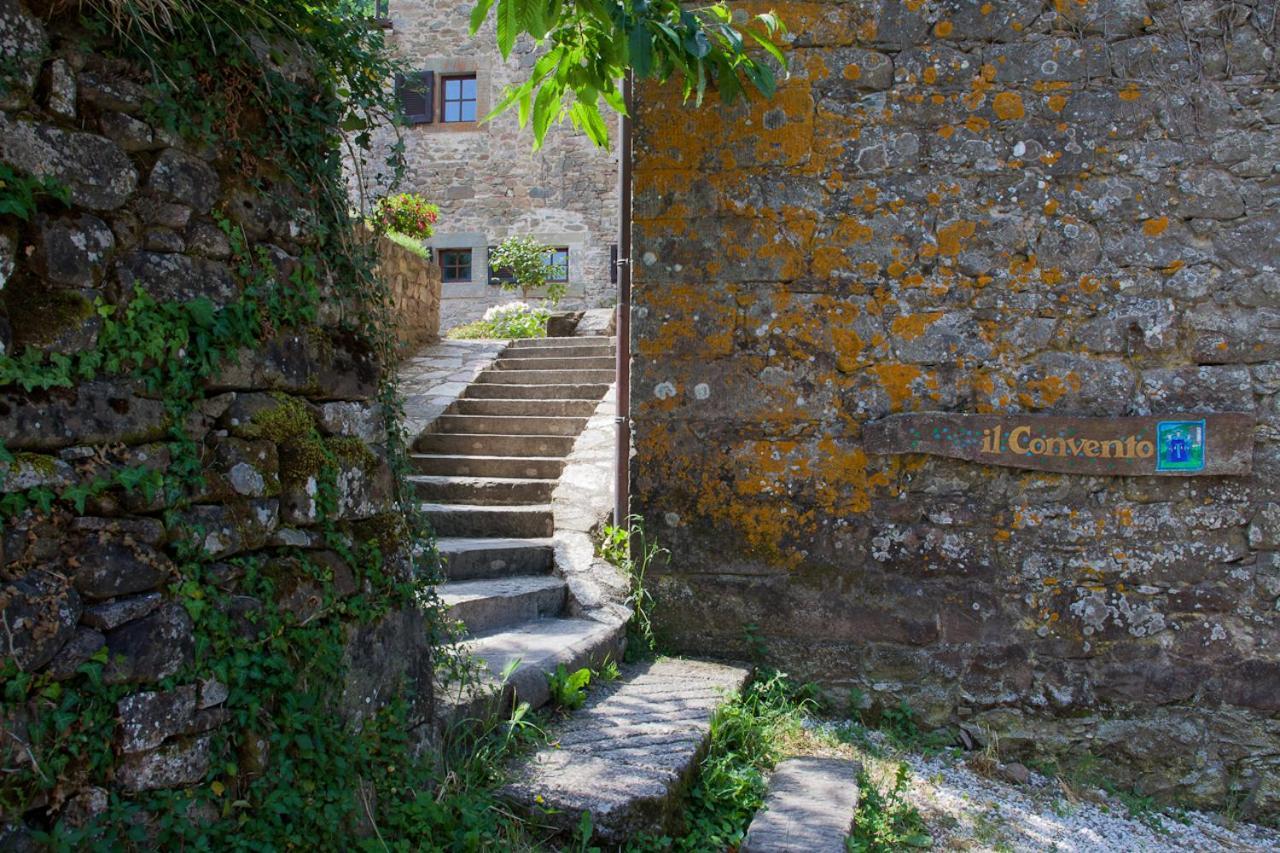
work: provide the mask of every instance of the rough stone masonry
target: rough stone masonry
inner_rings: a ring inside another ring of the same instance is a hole
[[[637,123],[634,407],[638,509],[673,558],[652,576],[661,631],[680,650],[743,655],[749,631],[794,678],[819,680],[836,700],[877,709],[906,700],[928,725],[952,724],[1012,755],[1092,766],[1118,783],[1179,802],[1234,807],[1268,820],[1280,809],[1280,404],[1280,135],[1276,3],[1193,0],[872,0],[776,4],[788,23],[791,76],[773,101],[695,111],[669,92],[644,89]],[[1255,415],[1252,475],[1161,479],[1038,473],[919,455],[873,455],[862,446],[864,425],[893,413],[920,411],[1110,416],[1233,411]]]
[[[59,684],[73,684],[83,663],[105,655],[102,681],[121,690],[114,722],[100,733],[115,755],[113,786],[126,795],[203,783],[214,761],[213,732],[231,721],[227,687],[209,673],[194,672],[195,625],[178,587],[178,556],[186,546],[202,551],[211,583],[229,595],[228,616],[250,636],[265,602],[242,590],[242,557],[261,556],[276,574],[280,607],[300,621],[316,616],[322,596],[299,560],[302,554],[331,573],[340,595],[356,595],[356,574],[321,534],[314,456],[326,448],[337,459],[335,527],[356,542],[398,527],[378,385],[383,366],[368,342],[341,327],[341,299],[325,291],[326,308],[313,326],[276,330],[260,348],[235,352],[207,382],[184,428],[198,449],[205,485],[180,512],[166,513],[163,496],[118,489],[89,494],[79,507],[36,505],[6,517],[0,541],[1,663]],[[163,301],[207,299],[220,309],[240,296],[236,258],[220,217],[264,250],[286,280],[313,238],[302,221],[312,208],[282,181],[271,194],[248,184],[227,150],[182,140],[148,115],[148,72],[94,51],[76,15],[60,15],[49,28],[19,0],[0,0],[0,44],[7,61],[0,104],[0,164],[55,179],[69,190],[70,205],[50,205],[27,221],[0,215],[0,354],[72,354],[92,349],[103,330],[97,300],[118,306],[140,295]],[[168,470],[173,462],[171,422],[165,399],[136,379],[109,374],[69,386],[24,391],[16,382],[0,388],[0,439],[12,458],[0,465],[0,497],[42,487],[55,493],[130,469]],[[355,724],[380,708],[402,681],[411,685],[410,721],[425,728],[431,713],[430,637],[421,611],[408,606],[365,625],[344,623],[349,676],[336,712]],[[410,269],[417,258],[384,240],[381,258],[409,338],[434,337],[438,322],[439,276]],[[83,768],[71,768],[55,790],[25,804],[39,817],[80,826],[107,808],[109,793]],[[29,768],[28,725],[39,712],[7,698],[0,726],[6,774]],[[0,846],[17,843],[9,834],[23,816],[8,799],[0,810]],[[242,766],[260,768],[269,760],[261,741],[247,745]]]

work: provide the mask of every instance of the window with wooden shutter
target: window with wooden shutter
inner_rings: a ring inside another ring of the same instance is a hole
[[[432,123],[434,108],[434,71],[424,71],[396,76],[396,95],[400,106],[403,119],[409,124]]]

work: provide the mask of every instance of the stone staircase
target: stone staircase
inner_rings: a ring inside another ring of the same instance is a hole
[[[622,658],[625,624],[569,616],[572,599],[566,581],[556,575],[556,516],[551,499],[576,441],[614,381],[614,342],[605,336],[524,340],[510,344],[415,441],[413,482],[435,532],[446,578],[436,591],[466,632],[465,648],[483,667],[481,684],[455,691],[445,684],[437,697],[437,716],[443,724],[509,709],[516,700],[538,707],[550,699],[547,678],[561,663],[570,671]],[[594,687],[586,706],[554,726],[550,745],[519,759],[502,794],[517,807],[570,834],[584,811],[591,813],[597,841],[617,847],[638,833],[678,833],[683,796],[695,778],[708,743],[714,710],[741,689],[750,676],[749,668],[711,662],[667,658],[623,667],[619,681]],[[842,850],[857,795],[856,768],[800,761],[784,763],[771,783],[768,805],[751,826],[747,846],[754,852]]]
[[[513,342],[416,441],[412,477],[425,514],[436,534],[446,580],[437,590],[452,617],[465,625],[467,650],[485,666],[494,683],[509,665],[516,665],[498,698],[509,702],[514,695],[536,707],[548,700],[546,675],[562,663],[571,669],[600,663],[606,656],[621,657],[624,626],[566,616],[570,598],[566,583],[553,574],[555,519],[550,499],[576,439],[614,380],[614,340],[606,337],[540,338]],[[445,717],[471,716],[494,697],[481,690],[453,697],[444,691]]]

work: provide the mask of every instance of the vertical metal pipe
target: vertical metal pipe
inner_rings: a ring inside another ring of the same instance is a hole
[[[625,528],[630,514],[629,505],[630,489],[629,474],[631,437],[630,412],[630,314],[632,263],[632,141],[633,77],[629,71],[623,80],[623,94],[626,111],[620,121],[619,228],[616,370],[617,411],[614,525]]]

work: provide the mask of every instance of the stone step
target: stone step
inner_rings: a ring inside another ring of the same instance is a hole
[[[519,349],[563,346],[568,345],[579,346],[588,345],[613,346],[616,342],[616,338],[612,336],[586,336],[576,337],[538,338],[521,339],[512,341],[507,348],[506,352]]]
[[[472,434],[511,435],[577,436],[588,421],[583,417],[470,415],[446,414],[436,419],[429,428],[434,432]]]
[[[537,357],[501,357],[493,363],[492,368],[499,370],[593,369],[614,370],[616,365],[614,357],[608,354],[596,356],[567,357],[558,350],[540,349]]]
[[[550,697],[547,678],[561,663],[571,672],[583,667],[598,668],[606,659],[621,660],[625,642],[625,623],[612,624],[590,620],[561,618],[534,620],[495,633],[465,641],[461,646],[482,664],[482,685],[470,687],[446,684],[438,685],[436,699],[437,721],[444,725],[464,719],[483,719],[491,713],[509,711],[515,702],[527,702],[535,709],[547,703]],[[513,668],[504,684],[499,679],[509,666]]]
[[[450,618],[462,622],[470,635],[481,635],[539,618],[559,615],[566,601],[567,585],[560,578],[544,576],[528,576],[445,582],[436,588],[437,593],[448,610]]]
[[[711,718],[716,708],[744,686],[751,672],[745,667],[670,658],[624,668],[622,679],[612,685],[601,685],[591,695],[585,707],[548,732],[555,747],[546,747],[520,761],[513,769],[512,780],[500,792],[519,807],[571,833],[584,811],[590,812],[596,834],[593,840],[609,845],[622,844],[638,833],[673,834],[680,816],[683,793],[692,781],[709,739]]]
[[[414,470],[420,474],[432,476],[459,476],[513,478],[554,479],[559,477],[565,464],[564,458],[530,456],[522,457],[477,455],[415,454],[410,457]]]
[[[554,528],[551,506],[544,504],[521,506],[492,506],[461,504],[445,504],[423,503],[420,507],[435,534],[439,537],[544,538],[553,536]]]
[[[455,401],[446,414],[551,417],[564,417],[587,418],[591,416],[599,404],[594,400],[564,400],[550,399],[546,400],[518,399],[472,399],[462,398]]]
[[[852,832],[859,795],[858,780],[862,768],[858,762],[844,758],[796,757],[781,761],[769,779],[764,807],[753,818],[741,849],[745,853],[782,853],[786,851],[805,851],[809,853],[843,853],[847,836]]]
[[[507,478],[452,476],[410,475],[407,479],[414,485],[415,493],[419,499],[436,503],[461,503],[491,506],[504,505],[544,504],[549,502],[556,486],[556,479]]]
[[[436,539],[436,550],[443,559],[445,577],[452,581],[459,581],[527,575],[547,574],[552,570],[554,559],[553,547],[550,539],[441,538]]]
[[[527,435],[508,436],[487,434],[423,433],[414,444],[418,452],[453,455],[555,457],[565,457],[571,450],[576,436],[555,435],[551,436]]]
[[[589,384],[607,384],[615,381],[614,369],[582,369],[502,370],[488,369],[480,372],[473,384],[536,385]]]
[[[583,357],[615,357],[615,347],[607,344],[579,344],[570,339],[559,339],[565,343],[558,345],[551,345],[534,348],[504,350],[500,357],[518,358]]]
[[[472,384],[463,391],[463,398],[485,399],[589,400],[598,402],[604,396],[613,380],[611,376],[608,382],[578,383],[543,385],[506,384],[493,383]],[[511,374],[500,374],[506,376]]]

